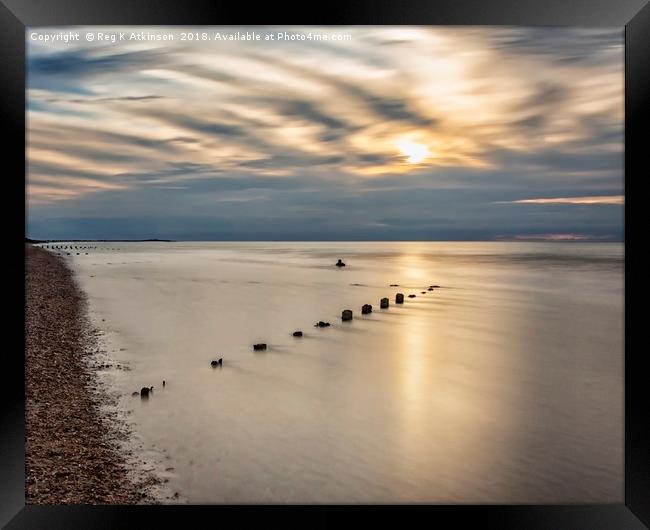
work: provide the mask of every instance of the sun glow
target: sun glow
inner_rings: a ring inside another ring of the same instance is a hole
[[[428,149],[425,145],[407,140],[396,142],[396,145],[404,157],[406,157],[406,161],[411,164],[418,164],[431,155]]]

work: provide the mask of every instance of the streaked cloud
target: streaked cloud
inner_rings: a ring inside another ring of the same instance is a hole
[[[622,209],[598,208],[599,204],[623,205],[623,32],[618,28],[365,27],[335,28],[352,36],[351,41],[253,42],[244,41],[43,43],[28,40],[27,180],[28,226],[33,237],[47,237],[57,230],[89,236],[114,230],[131,236],[164,227],[170,238],[224,237],[315,238],[494,238],[506,231],[514,237],[513,225],[527,233],[585,233],[618,237],[622,234]],[[184,29],[157,27],[147,31],[178,34]],[[584,206],[549,214],[564,203]],[[190,28],[194,31],[223,31],[219,28]],[[74,28],[81,33],[108,28]],[[110,27],[111,32],[129,31],[133,28]],[[312,28],[308,31],[332,32],[332,28]],[[538,208],[520,208],[519,204],[536,204]]]
[[[549,234],[518,234],[510,236],[502,236],[496,239],[501,239],[519,241],[600,241],[610,239],[614,239],[607,236],[600,236],[589,234],[561,233],[553,233]]]
[[[588,205],[624,205],[624,195],[610,195],[608,196],[594,196],[572,197],[546,198],[526,199],[522,199],[508,202],[515,204],[537,204],[541,205],[552,204]]]

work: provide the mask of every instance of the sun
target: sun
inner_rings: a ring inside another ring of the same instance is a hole
[[[421,162],[430,155],[428,148],[425,145],[407,140],[396,142],[396,145],[402,154],[402,155],[406,157],[406,161],[411,164],[417,164]]]

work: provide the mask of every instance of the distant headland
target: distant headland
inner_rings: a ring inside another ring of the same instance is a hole
[[[159,239],[91,239],[54,239],[42,240],[32,239],[25,237],[25,243],[34,244],[47,243],[70,242],[172,242],[175,240]]]

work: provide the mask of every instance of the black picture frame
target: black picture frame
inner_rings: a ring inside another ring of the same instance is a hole
[[[9,529],[30,528],[128,528],[143,525],[150,527],[194,527],[193,518],[203,517],[212,524],[244,523],[254,518],[265,524],[299,516],[308,527],[330,525],[339,520],[362,516],[364,522],[403,523],[405,517],[423,516],[428,524],[467,525],[490,528],[583,528],[596,529],[643,528],[650,524],[650,429],[648,397],[644,384],[648,374],[644,360],[645,348],[632,348],[631,327],[626,324],[625,371],[625,499],[623,504],[600,505],[470,506],[293,506],[25,506],[24,490],[24,349],[24,312],[17,311],[18,304],[24,305],[24,275],[25,195],[25,27],[64,25],[158,25],[303,24],[383,25],[402,24],[425,25],[511,25],[604,26],[625,28],[625,307],[627,317],[631,316],[632,240],[637,240],[638,227],[630,222],[644,177],[648,178],[648,151],[642,128],[649,118],[648,101],[650,94],[650,7],[645,0],[495,0],[393,1],[384,0],[330,1],[323,5],[294,5],[284,8],[276,3],[255,5],[222,1],[174,0],[0,0],[0,111],[4,141],[5,209],[5,243],[11,250],[3,256],[15,279],[8,281],[5,307],[16,321],[9,324],[10,347],[2,355],[0,451],[0,524]],[[633,180],[636,194],[631,194]]]

